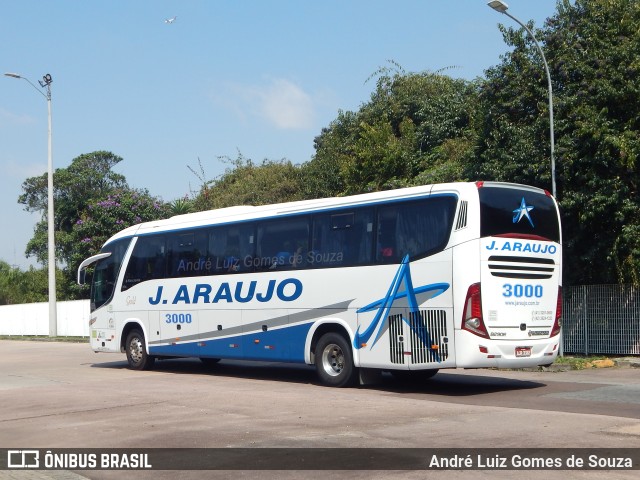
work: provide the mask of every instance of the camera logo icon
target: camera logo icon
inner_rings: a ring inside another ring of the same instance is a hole
[[[38,469],[40,464],[39,459],[40,450],[7,450],[7,466],[9,469],[13,468],[18,469],[33,468]]]

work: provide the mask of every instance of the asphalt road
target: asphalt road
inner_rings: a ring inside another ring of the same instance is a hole
[[[563,372],[535,372],[479,370],[447,370],[420,386],[399,383],[384,375],[380,384],[350,389],[333,389],[319,385],[312,367],[279,364],[223,362],[212,368],[192,359],[160,361],[153,371],[138,372],[127,369],[124,355],[94,354],[86,344],[12,341],[0,341],[0,448],[255,448],[262,447],[351,449],[356,448],[548,448],[640,448],[640,369],[613,368]],[[514,472],[489,471],[293,472],[262,472],[237,470],[206,472],[208,478],[515,478]],[[0,479],[147,478],[204,478],[203,472],[125,472],[103,471],[81,472],[28,472],[0,471]],[[638,478],[638,471],[572,472],[570,478]],[[566,478],[563,471],[521,471],[516,478]]]

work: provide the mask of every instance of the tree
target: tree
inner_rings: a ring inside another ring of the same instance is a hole
[[[476,83],[453,79],[439,73],[417,73],[407,74],[395,64],[395,69],[383,68],[376,73],[378,80],[370,101],[362,106],[358,112],[340,112],[337,119],[315,139],[316,155],[302,168],[305,174],[306,196],[320,196],[380,190],[422,183],[451,181],[464,179],[463,164],[472,153],[475,142],[474,120],[478,87]]]
[[[198,211],[241,205],[260,205],[298,200],[302,199],[302,179],[300,169],[287,160],[264,160],[261,164],[257,165],[239,153],[235,160],[223,158],[233,166],[227,169],[219,178],[208,181],[201,177],[203,184],[200,191],[194,200],[194,208]]]
[[[93,199],[105,198],[110,192],[127,187],[125,177],[112,171],[113,167],[122,161],[121,157],[105,151],[97,151],[76,157],[67,168],[56,169],[53,176],[54,190],[54,218],[56,237],[56,256],[64,262],[68,262],[73,246],[66,241],[65,234],[68,234],[86,206]],[[40,176],[29,178],[22,183],[23,194],[18,198],[18,203],[23,204],[28,212],[40,212],[42,217],[36,226],[33,238],[27,243],[26,256],[35,255],[39,262],[45,264],[47,257],[47,173]]]
[[[302,165],[303,185],[303,194],[305,198],[314,198],[331,197],[339,195],[346,191],[346,183],[341,172],[341,165],[348,163],[354,155],[352,147],[356,138],[358,116],[353,112],[346,112],[340,111],[336,120],[332,121],[329,127],[323,128],[321,134],[314,139],[314,146],[316,153],[312,160]]]
[[[554,90],[557,173],[557,189],[562,211],[566,268],[565,283],[604,283],[620,281],[638,282],[640,270],[640,240],[637,234],[640,230],[638,184],[640,179],[636,163],[640,153],[640,84],[637,80],[640,67],[637,53],[640,49],[640,3],[632,0],[565,0],[558,3],[558,13],[548,20],[544,29],[535,31],[536,36],[545,46]],[[489,179],[514,181],[550,188],[549,132],[546,77],[541,59],[525,31],[502,28],[505,41],[515,49],[504,57],[501,65],[489,69],[480,96],[484,111],[483,124],[479,137],[476,160],[468,165],[468,176]]]
[[[569,274],[571,282],[638,282],[640,275],[640,218],[639,173],[637,163],[640,156],[640,62],[640,3],[633,0],[577,0],[574,5],[566,1],[560,4],[558,15],[550,21],[546,33],[549,49],[555,51],[554,73],[562,99],[558,113],[565,121],[558,147],[561,164],[563,192],[561,197],[566,228],[567,251],[578,260]]]
[[[25,271],[21,271],[19,268],[11,266],[4,261],[0,261],[0,305],[40,302],[46,301],[48,297],[48,278],[46,270],[32,267]]]
[[[479,98],[482,108],[483,115],[478,138],[477,154],[467,166],[467,175],[480,179],[517,182],[548,188],[551,183],[550,179],[548,90],[545,71],[535,45],[525,31],[508,29],[500,25],[506,44],[516,47],[504,57],[502,64],[486,70],[487,80],[481,85]],[[539,39],[541,35],[539,30],[535,35]]]
[[[165,203],[158,198],[150,195],[147,190],[123,189],[112,193],[102,200],[95,200],[89,203],[74,224],[72,230],[66,237],[67,243],[74,245],[65,271],[75,297],[84,291],[75,285],[75,274],[80,263],[85,259],[99,252],[102,246],[111,236],[128,227],[139,223],[167,218],[171,215],[171,205]]]
[[[86,293],[76,285],[76,270],[81,261],[98,252],[104,242],[118,231],[137,223],[169,217],[170,208],[159,199],[150,195],[147,190],[137,190],[129,188],[124,176],[111,170],[122,161],[121,157],[105,151],[97,151],[74,158],[69,167],[58,169],[54,172],[54,205],[56,256],[62,271],[56,274],[61,276],[57,284],[57,297],[61,299],[78,298]],[[24,193],[17,199],[29,212],[40,212],[43,218],[37,224],[32,238],[27,245],[27,255],[35,255],[43,265],[47,257],[47,188],[46,175],[27,179],[22,186]],[[181,204],[174,207],[185,209],[187,205]]]

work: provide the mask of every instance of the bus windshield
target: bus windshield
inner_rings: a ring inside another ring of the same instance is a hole
[[[120,267],[130,241],[131,240],[127,239],[114,242],[104,247],[101,252],[103,253],[110,252],[111,255],[98,261],[95,266],[91,287],[90,304],[90,309],[92,312],[106,303],[112,298]]]
[[[509,186],[485,186],[479,188],[481,223],[481,237],[496,236],[513,236],[523,238],[537,238],[560,243],[560,230],[559,221],[555,204],[552,198],[544,193],[532,190],[525,187],[521,188],[511,185]]]

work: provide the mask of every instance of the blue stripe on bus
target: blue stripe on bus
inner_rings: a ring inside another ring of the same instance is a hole
[[[267,331],[257,331],[252,333],[219,339],[204,340],[155,346],[149,346],[150,354],[154,356],[206,357],[266,361],[277,361],[299,363],[304,363],[304,349],[307,335],[313,322],[303,324]]]

